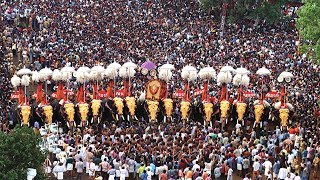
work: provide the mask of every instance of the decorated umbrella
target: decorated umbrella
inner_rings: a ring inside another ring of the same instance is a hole
[[[236,106],[236,110],[238,115],[237,124],[239,120],[240,121],[244,124],[243,118],[246,110],[247,104],[244,102],[243,101],[244,98],[243,93],[243,87],[249,85],[250,79],[248,75],[246,75],[250,72],[246,69],[241,67],[242,68],[237,68],[236,73],[238,73],[234,76],[233,80],[233,84],[237,86],[238,86],[237,100],[234,101]]]
[[[271,75],[271,74],[270,70],[264,67],[263,67],[259,69],[258,69],[256,73],[257,74],[263,76],[267,76]]]
[[[18,99],[19,103],[19,104],[23,104],[24,100],[23,90],[22,89],[20,85],[21,85],[21,78],[16,75],[12,75],[14,76],[11,79],[11,83],[14,88],[17,88],[17,90],[15,94],[18,93],[19,95],[17,99]]]
[[[144,62],[141,66],[141,68],[149,70],[156,69],[157,68],[156,64],[148,60],[149,61]]]
[[[250,73],[246,68],[240,67],[241,68],[237,68],[235,72],[237,73],[235,74],[246,75]]]
[[[168,98],[167,99],[167,95],[168,83],[169,81],[172,77],[172,70],[174,70],[174,65],[168,63],[163,65],[159,68],[159,73],[158,75],[159,79],[163,80],[165,83],[162,84],[161,93],[161,99],[163,99],[164,106],[166,111],[166,116],[164,116],[164,121],[165,123],[167,118],[171,118],[172,113],[173,109],[173,100]]]
[[[75,71],[74,67],[68,66],[66,66],[61,69],[62,77],[63,80],[67,81],[67,91],[69,88],[69,81],[72,76],[73,72]],[[68,92],[67,95],[66,99],[68,102]]]
[[[257,123],[260,123],[261,128],[262,126],[261,117],[264,112],[264,108],[269,106],[265,100],[265,96],[268,96],[268,94],[266,94],[268,90],[267,86],[263,84],[265,84],[265,77],[271,75],[271,71],[268,69],[264,67],[260,68],[259,68],[256,73],[257,74],[260,76],[262,76],[261,82],[262,84],[261,89],[261,93],[259,93],[259,100],[256,100],[254,104],[254,109],[255,117],[254,128]]]
[[[108,68],[116,69],[117,70],[121,68],[121,65],[119,64],[120,63],[114,62],[110,64],[109,63]]]
[[[26,74],[21,77],[21,86],[22,84],[25,88],[25,95],[24,100],[25,100],[23,105],[21,107],[21,113],[23,121],[23,124],[26,125],[29,123],[29,119],[31,112],[31,107],[27,104],[26,87],[29,86],[30,82],[30,76],[29,78],[28,74]]]
[[[49,68],[45,67],[46,68],[41,69],[39,72],[41,78],[45,83],[45,92],[47,95],[47,79],[51,76],[53,75],[53,71]],[[46,95],[45,102],[46,104],[47,102],[47,97]]]
[[[236,70],[232,67],[227,65],[228,66],[223,66],[220,70],[220,72],[229,72],[234,73],[235,71]]]
[[[200,70],[198,74],[201,79],[204,80],[204,89],[202,95],[202,101],[207,101],[208,88],[208,84],[209,80],[216,78],[216,71],[211,67],[205,67]]]
[[[187,82],[185,88],[186,92],[185,99],[187,101],[189,101],[189,95],[190,91],[189,86],[190,81],[192,81],[196,80],[198,76],[197,71],[197,69],[195,67],[188,65],[184,67],[183,68],[181,72],[181,75],[182,79],[187,80],[188,84]]]
[[[129,90],[128,91],[128,95],[131,96],[131,78],[134,77],[135,73],[136,73],[135,68],[137,68],[137,65],[134,63],[130,61],[125,63],[124,63],[120,69],[119,70],[119,76],[123,77],[124,78],[128,78],[129,80],[128,84],[127,83],[123,83],[129,86],[124,88]],[[126,90],[125,90],[125,94],[127,93]]]
[[[160,66],[159,70],[163,69],[166,70],[174,70],[175,69],[174,65],[167,63],[165,64],[164,64],[161,66]]]
[[[293,106],[289,103],[286,102],[286,92],[287,94],[286,88],[286,84],[284,83],[283,87],[281,89],[280,98],[280,102],[279,102],[275,104],[280,104],[280,107],[278,108],[275,106],[279,106],[277,105],[274,106],[278,109],[279,109],[279,114],[281,121],[281,130],[283,127],[287,127],[289,116],[289,112],[293,110]],[[294,77],[292,73],[285,71],[283,71],[279,76],[277,79],[279,83],[285,82],[289,83],[290,83],[293,77]]]
[[[137,65],[134,63],[130,61],[125,63],[122,65],[122,67],[127,68],[135,68],[133,69],[137,68]]]
[[[220,105],[220,109],[222,124],[222,129],[224,126],[224,124],[227,124],[227,119],[228,113],[230,106],[230,104],[228,100],[227,85],[229,83],[232,81],[232,74],[230,73],[234,72],[234,69],[230,66],[223,66],[217,76],[217,81],[218,85],[221,85]]]
[[[26,75],[31,75],[32,73],[32,71],[31,70],[24,67],[25,68],[20,69],[17,73],[17,75],[21,76]]]

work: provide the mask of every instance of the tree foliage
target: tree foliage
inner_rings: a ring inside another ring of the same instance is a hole
[[[222,3],[228,3],[227,16],[227,20],[234,22],[240,21],[244,19],[258,19],[265,20],[269,23],[273,23],[279,21],[283,16],[282,11],[282,7],[286,4],[288,0],[271,0],[267,1],[259,0],[236,0],[238,1],[230,0],[199,0],[202,9],[207,10],[214,10],[214,15],[220,15],[222,10]]]
[[[41,151],[39,145],[40,140],[40,136],[34,133],[33,129],[26,127],[17,127],[9,133],[0,132],[0,179],[11,180],[26,179],[27,175],[27,168],[33,168],[37,169],[37,175],[35,179],[46,179],[43,171],[43,164],[47,155]]]
[[[319,0],[304,0],[303,2],[304,4],[302,8],[298,11],[298,17],[296,25],[303,39],[303,43],[301,48],[301,52],[303,53],[307,53],[310,57],[314,59],[320,64],[320,4]]]

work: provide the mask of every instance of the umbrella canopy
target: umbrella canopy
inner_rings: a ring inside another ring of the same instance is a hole
[[[109,64],[107,68],[111,68],[116,70],[120,69],[121,65],[119,63],[115,62],[114,62],[110,64]]]
[[[136,64],[130,61],[125,63],[122,65],[122,67],[127,68],[135,68],[138,66]]]
[[[220,71],[221,72],[234,72],[235,70],[233,67],[229,66],[223,66]]]
[[[105,71],[104,67],[100,65],[97,65],[91,68],[92,73],[93,72],[102,73]]]
[[[214,69],[211,67],[204,67],[206,68],[202,68],[199,72],[198,74],[201,79],[212,79],[216,77],[216,73]]]
[[[21,76],[26,75],[31,75],[32,73],[32,71],[31,70],[24,67],[25,68],[20,69],[17,73],[17,75]]]
[[[162,70],[160,69],[169,70],[174,70],[174,68],[175,70],[174,65],[167,63],[163,65],[158,69]]]
[[[52,76],[53,72],[50,68],[44,67],[46,68],[41,69],[39,72],[40,75],[42,79],[46,79],[50,76]]]
[[[284,78],[292,78],[293,76],[293,74],[289,72],[285,71],[283,72],[278,76],[280,76]]]
[[[72,67],[70,66],[66,66],[62,68],[61,71],[63,73],[71,73],[75,71],[76,70]]]
[[[141,66],[143,68],[149,70],[156,69],[157,66],[155,66],[157,65],[152,62],[148,60],[149,61],[144,62]]]
[[[88,67],[86,66],[82,66],[78,68],[77,71],[78,72],[87,72],[87,73],[91,71],[92,70]]]
[[[266,75],[270,76],[268,75],[272,75],[271,74],[270,70],[264,67],[263,67],[259,69],[258,69],[256,73],[257,74],[262,76]]]
[[[249,74],[249,71],[245,68],[239,67],[241,68],[237,68],[236,71],[236,73],[241,75],[245,75]]]

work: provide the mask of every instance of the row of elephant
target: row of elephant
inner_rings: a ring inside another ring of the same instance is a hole
[[[62,121],[67,120],[69,126],[73,126],[74,122],[83,126],[87,125],[88,123],[104,121],[132,121],[137,120],[154,121],[163,121],[175,119],[180,119],[184,122],[188,121],[189,119],[206,123],[207,124],[214,120],[220,120],[223,126],[227,123],[228,119],[235,119],[243,123],[245,119],[254,119],[255,125],[265,120],[269,119],[270,114],[279,119],[282,126],[287,126],[289,117],[292,116],[292,112],[290,108],[279,108],[278,110],[272,111],[273,108],[265,101],[257,101],[252,104],[248,104],[244,102],[232,102],[224,100],[219,103],[204,102],[202,103],[193,103],[186,101],[177,102],[170,99],[165,99],[161,101],[148,100],[138,101],[133,97],[120,98],[118,97],[112,100],[106,99],[102,100],[94,99],[90,102],[86,103],[76,103],[68,102],[64,104],[60,104],[56,102],[40,107],[26,106],[20,106],[20,111],[21,119],[23,124],[28,124],[30,120],[34,121],[39,120],[50,124],[53,121]]]

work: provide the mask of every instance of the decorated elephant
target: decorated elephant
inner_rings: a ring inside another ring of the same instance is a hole
[[[46,123],[51,124],[52,123],[53,113],[53,107],[51,105],[47,105],[43,107],[43,111],[46,118]]]
[[[93,116],[93,120],[96,121],[96,119],[99,123],[99,119],[98,118],[101,105],[101,100],[97,99],[93,99],[91,102],[91,107]]]
[[[124,120],[123,114],[123,110],[124,106],[123,99],[119,97],[115,97],[117,98],[114,98],[114,103],[117,109],[117,112],[116,119],[119,120],[118,115],[120,115]]]
[[[254,107],[255,121],[253,127],[254,127],[258,124],[260,124],[260,127],[262,127],[262,118],[265,112],[265,109],[270,107],[270,104],[265,100],[261,101],[263,100],[256,100],[254,103]]]
[[[185,123],[186,120],[188,120],[188,111],[189,113],[191,103],[187,101],[182,101],[180,104],[180,110],[182,119]]]
[[[255,120],[253,128],[254,127],[255,127],[256,124],[260,124],[261,126],[261,119],[264,112],[264,105],[262,104],[257,104],[253,106],[255,107],[254,108]]]
[[[228,112],[230,108],[230,104],[229,101],[225,100],[222,100],[220,103],[220,111],[221,115],[220,115],[222,126],[223,129],[224,127],[224,125],[227,124]]]
[[[279,110],[279,116],[281,125],[281,129],[282,128],[288,127],[288,122],[290,114],[290,111],[293,111],[293,105],[289,103],[278,102],[276,103],[275,103],[274,107]]]
[[[172,118],[173,105],[173,101],[174,100],[170,99],[167,98],[163,100],[165,111],[165,115],[166,115],[164,119],[166,119],[166,117],[171,118]]]
[[[236,105],[236,109],[238,116],[238,121],[239,121],[243,122],[241,123],[244,124],[243,117],[244,119],[244,115],[246,111],[247,104],[242,102],[237,102]]]
[[[21,106],[21,114],[23,122],[23,125],[27,125],[29,124],[29,120],[31,112],[31,107],[26,105],[22,105],[24,106]]]
[[[279,115],[281,122],[281,127],[284,128],[282,127],[287,127],[288,125],[289,113],[289,109],[285,108],[281,108],[280,110],[279,108]]]
[[[157,119],[157,115],[159,103],[158,101],[154,101],[150,100],[151,101],[147,101],[148,108],[150,116],[151,121],[155,122]]]
[[[85,103],[80,103],[78,104],[80,116],[82,127],[84,127],[87,123],[89,108],[89,104]]]
[[[71,127],[73,127],[74,121],[74,116],[75,112],[74,105],[73,103],[66,103],[65,105],[64,103],[64,108],[67,115],[68,120],[70,128]]]
[[[128,107],[129,111],[131,117],[135,117],[136,100],[134,97],[126,97],[125,99],[127,107]],[[129,120],[129,116],[128,114],[128,118]]]
[[[207,123],[211,122],[211,117],[213,113],[213,103],[210,103],[208,102],[203,104],[203,108],[205,113],[205,122],[207,122]]]

